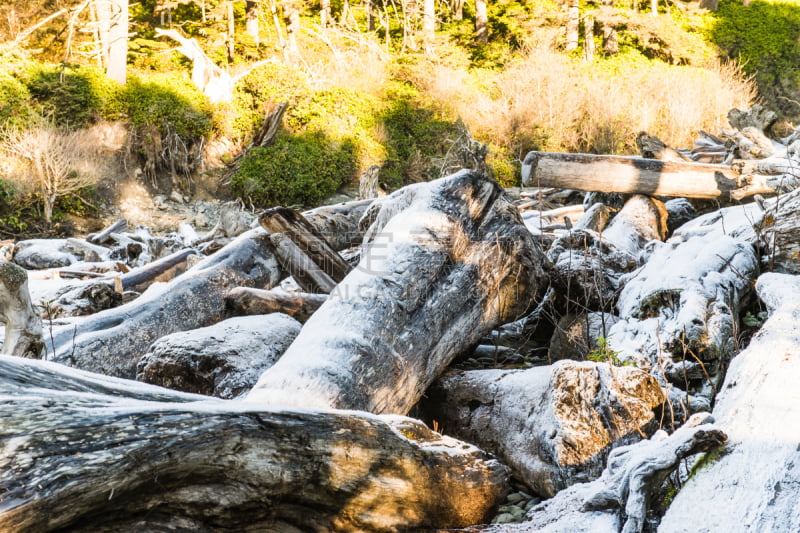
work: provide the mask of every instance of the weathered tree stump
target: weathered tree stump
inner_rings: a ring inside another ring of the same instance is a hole
[[[0,261],[0,321],[5,322],[5,332],[2,349],[2,353],[17,356],[37,358],[41,358],[44,348],[42,336],[42,321],[32,304],[28,287],[27,271],[14,264],[6,261]]]

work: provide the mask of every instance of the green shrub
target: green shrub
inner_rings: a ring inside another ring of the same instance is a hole
[[[339,142],[332,141],[320,132],[307,132],[299,135],[280,134],[272,146],[265,148],[257,147],[250,151],[231,180],[232,190],[241,197],[260,207],[275,205],[314,205],[337,190],[341,185],[356,177],[356,152],[354,143],[350,140]]]
[[[13,126],[21,124],[25,122],[28,116],[29,108],[30,94],[24,84],[10,74],[4,72],[0,72],[0,126]]]
[[[214,118],[212,109],[206,97],[194,87],[189,80],[177,75],[149,75],[146,80],[132,76],[127,83],[116,95],[114,101],[109,103],[106,109],[109,118],[129,119],[136,128],[155,126],[163,135],[175,133],[185,141],[209,136],[214,128]]]
[[[59,126],[78,127],[86,126],[100,117],[109,101],[113,100],[120,87],[116,82],[107,78],[101,70],[92,67],[73,65],[48,65],[33,63],[21,76],[33,100],[41,109],[43,114],[52,115]]]
[[[300,71],[293,68],[271,63],[263,65],[255,69],[237,83],[234,92],[233,107],[235,115],[232,121],[232,134],[240,138],[244,138],[250,135],[262,125],[264,117],[264,105],[269,102],[288,102],[291,108],[295,107],[298,101],[308,93],[307,81],[305,76]]]

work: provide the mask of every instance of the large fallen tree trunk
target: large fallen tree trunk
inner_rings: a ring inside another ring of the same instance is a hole
[[[523,183],[537,186],[617,193],[633,193],[654,196],[683,197],[705,199],[716,199],[726,202],[755,194],[771,194],[780,191],[780,182],[773,176],[761,176],[741,175],[729,166],[687,162],[665,161],[622,156],[537,152],[529,152],[523,162],[522,171]]]
[[[353,531],[378,532],[463,526],[482,521],[507,489],[507,469],[479,449],[433,432],[415,420],[394,416],[375,416],[364,413],[263,410],[242,402],[216,400],[92,374],[45,362],[0,355],[0,530],[36,533],[52,531],[132,532],[151,531]]]
[[[469,170],[433,182],[411,185],[377,202],[366,218],[374,221],[366,238],[360,264],[336,288],[309,321],[281,359],[263,375],[247,400],[262,403],[289,403],[306,406],[358,409],[379,413],[406,413],[453,358],[475,343],[495,326],[521,317],[539,293],[544,276],[542,252],[499,185]]]
[[[475,444],[495,454],[513,469],[516,476],[543,497],[551,497],[558,491],[577,482],[584,482],[598,477],[604,468],[606,458],[612,446],[627,443],[655,430],[653,410],[666,400],[656,379],[644,371],[630,367],[615,367],[605,363],[562,361],[554,365],[523,370],[477,370],[450,374],[437,381],[427,392],[420,406],[426,418],[436,420],[448,434]]]
[[[152,287],[139,298],[127,304],[86,317],[78,317],[58,322],[46,340],[49,352],[54,360],[77,367],[110,375],[133,378],[138,360],[155,340],[167,334],[207,326],[219,321],[226,316],[224,297],[229,290],[238,286],[254,286],[260,288],[270,288],[279,282],[283,274],[275,259],[268,235],[259,228],[242,235],[217,253],[207,258],[167,284]]]
[[[800,531],[800,490],[795,469],[800,462],[798,439],[800,430],[800,352],[800,303],[797,298],[800,287],[800,277],[783,274],[766,273],[760,276],[756,284],[756,291],[768,308],[770,316],[745,350],[736,356],[732,362],[712,413],[720,426],[729,435],[729,441],[721,453],[710,455],[696,467],[695,472],[678,494],[662,521],[659,532],[742,531],[745,524],[748,531]]]

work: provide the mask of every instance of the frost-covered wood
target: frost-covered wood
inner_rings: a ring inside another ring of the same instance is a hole
[[[284,313],[301,322],[305,322],[327,299],[327,295],[299,292],[289,292],[278,289],[271,289],[267,290],[243,287],[238,287],[228,292],[225,298],[226,305],[234,315],[255,315],[273,313]]]
[[[618,316],[602,312],[592,312],[590,313],[568,313],[559,320],[551,337],[548,352],[548,361],[555,361],[563,359],[584,360],[591,351],[599,349],[600,345],[598,339],[604,339],[608,337],[611,326],[620,320]]]
[[[713,410],[717,423],[728,435],[729,441],[721,451],[705,458],[669,507],[658,532],[691,532],[742,531],[743,525],[750,531],[794,532],[800,530],[800,489],[796,470],[800,462],[798,439],[800,432],[800,321],[800,277],[766,272],[757,279],[756,291],[769,310],[769,317],[748,347],[733,359]]]
[[[125,232],[127,229],[127,221],[124,219],[120,219],[98,233],[89,234],[86,239],[90,243],[97,245],[101,245],[107,243],[110,239],[112,234],[115,233]]]
[[[530,510],[524,523],[491,526],[479,529],[484,533],[640,533],[645,523],[647,508],[668,475],[677,468],[680,462],[693,455],[718,448],[726,439],[725,433],[705,415],[697,415],[670,436],[660,430],[651,439],[614,449],[609,456],[608,465],[599,479],[589,483],[573,485]],[[694,515],[687,518],[687,531],[696,532]],[[741,520],[731,529],[714,528],[708,531],[740,531]]]
[[[155,340],[166,334],[208,326],[226,317],[224,297],[229,290],[238,286],[270,288],[279,282],[283,274],[274,256],[269,237],[260,228],[242,235],[224,248],[168,283],[151,286],[141,297],[127,304],[86,317],[80,317],[59,321],[53,328],[53,336],[46,339],[48,351],[56,361],[109,375],[133,378],[138,360]]]
[[[66,239],[33,239],[19,242],[15,246],[13,261],[18,265],[24,268],[33,270],[63,267],[68,266],[79,261],[79,258],[74,254],[66,250]]]
[[[373,202],[373,199],[367,199],[320,207],[309,211],[303,212],[303,216],[312,224],[331,246],[335,250],[339,251],[360,244],[368,225],[361,226],[360,222],[362,217]]]
[[[766,218],[759,225],[759,230],[765,234],[769,246],[767,259],[770,266],[777,271],[792,274],[800,274],[800,239],[798,235],[800,231],[800,190],[778,199],[770,204]]]
[[[653,431],[654,409],[665,401],[662,389],[653,376],[633,367],[614,367],[606,363],[561,361],[549,367],[538,367],[526,370],[482,370],[451,373],[439,380],[427,391],[421,407],[426,417],[437,421],[446,433],[473,443],[495,454],[513,469],[515,475],[542,496],[549,497],[567,486],[596,478],[603,470],[605,459],[612,446],[639,438]]]
[[[17,532],[82,531],[140,532],[145,531],[354,531],[377,532],[465,526],[483,521],[508,489],[507,469],[473,446],[436,434],[417,421],[402,417],[335,411],[319,412],[256,408],[252,403],[211,399],[138,383],[99,376],[42,361],[0,356],[0,473],[0,530]]]
[[[654,240],[661,240],[665,237],[667,212],[661,202],[641,195],[635,195],[628,200],[623,208],[601,232],[574,228],[553,243],[547,254],[554,266],[550,281],[569,302],[591,310],[606,311],[611,309],[621,286],[620,278],[623,274],[633,271],[640,263],[640,258],[647,243]]]
[[[285,351],[300,331],[301,324],[285,314],[274,313],[269,315],[260,315],[227,319],[212,326],[167,335],[157,340],[138,362],[136,380],[178,390],[230,399],[248,391],[254,386],[262,372],[271,366]]]
[[[741,175],[729,166],[687,162],[665,161],[622,156],[537,152],[529,152],[523,162],[522,171],[523,183],[538,186],[617,193],[631,193],[657,196],[717,199],[725,202],[733,200],[739,190],[747,195],[776,193],[772,181],[755,179],[749,175]]]
[[[44,348],[42,336],[42,322],[40,316],[33,307],[30,296],[26,271],[17,265],[6,261],[0,261],[0,321],[5,322],[5,331],[1,353],[17,356],[41,358]]]
[[[320,232],[300,214],[290,209],[283,207],[276,207],[264,211],[259,217],[259,224],[270,233],[284,233],[320,268],[337,283],[341,281],[351,269],[350,265],[335,251],[331,247]]]
[[[544,278],[543,255],[534,238],[522,224],[518,212],[497,184],[472,171],[465,171],[428,183],[415,184],[377,201],[368,218],[374,221],[366,238],[359,266],[348,275],[313,316],[278,363],[265,372],[247,400],[264,404],[283,402],[307,406],[358,409],[379,413],[406,413],[453,358],[470,347],[495,326],[521,317],[537,296]]]

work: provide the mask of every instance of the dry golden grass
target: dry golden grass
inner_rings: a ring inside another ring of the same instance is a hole
[[[636,132],[646,130],[674,146],[691,147],[698,128],[715,133],[726,124],[725,114],[731,107],[748,108],[755,99],[755,86],[735,66],[713,63],[705,68],[669,65],[654,61],[600,61],[588,64],[545,49],[537,49],[501,72],[472,71],[432,64],[416,81],[429,95],[446,104],[468,124],[475,137],[507,150],[508,154],[520,158],[530,149],[603,153],[634,153]]]

